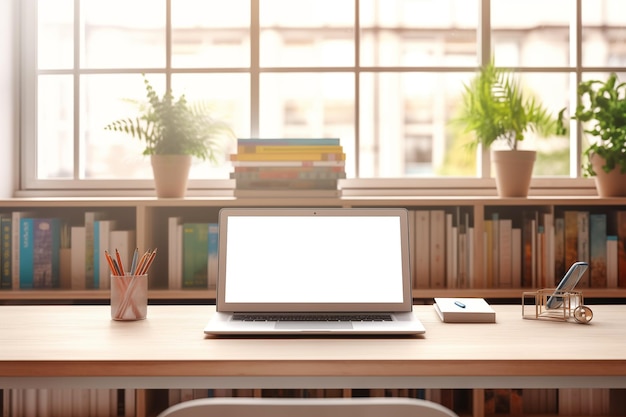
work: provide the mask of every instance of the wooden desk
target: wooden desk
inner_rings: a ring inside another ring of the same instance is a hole
[[[589,325],[521,319],[521,306],[494,306],[497,312],[497,324],[446,324],[440,322],[431,306],[416,306],[415,312],[425,325],[428,333],[421,337],[395,338],[249,338],[224,339],[205,337],[201,330],[214,309],[210,306],[149,306],[147,321],[117,322],[110,320],[109,306],[0,306],[0,388],[87,387],[150,388],[227,387],[282,388],[286,387],[399,388],[407,387],[464,388],[514,387],[518,388],[583,387],[626,388],[626,305],[615,306],[592,306],[595,318]]]

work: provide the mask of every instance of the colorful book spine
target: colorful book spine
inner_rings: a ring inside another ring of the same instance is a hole
[[[182,288],[208,288],[208,223],[185,223],[183,226],[183,259]]]
[[[340,145],[340,138],[269,138],[265,139],[257,138],[241,138],[237,140],[238,145],[268,145],[291,146],[336,146]]]
[[[59,219],[53,218],[35,218],[33,221],[33,264],[32,268],[33,272],[33,288],[40,289],[60,288],[60,278],[59,274],[60,264],[60,223]]]
[[[0,289],[12,289],[11,264],[11,252],[12,246],[11,242],[12,238],[12,222],[10,216],[2,216],[0,220]]]
[[[616,214],[617,214],[617,226],[618,248],[618,287],[622,288],[626,288],[626,210],[618,210]]]
[[[217,223],[210,223],[208,226],[208,288],[216,288],[218,271],[218,258],[219,236],[219,228]]]
[[[593,288],[607,288],[607,216],[603,213],[592,213],[589,218],[590,252],[590,283]]]
[[[19,260],[20,264],[19,289],[32,289],[34,286],[34,273],[33,269],[34,261],[34,218],[22,218],[20,221],[20,233]]]
[[[232,154],[230,156],[230,161],[342,161],[346,159],[345,153],[339,152],[331,152],[327,153],[323,152],[315,153],[268,153],[258,154],[254,153]]]
[[[318,153],[322,152],[329,153],[338,153],[342,152],[342,146],[314,145],[303,145],[299,146],[287,145],[238,145],[237,150],[238,153],[257,153],[261,154],[266,153],[302,153],[309,152]]]
[[[94,258],[95,254],[94,249],[94,222],[102,218],[102,212],[87,211],[84,215],[85,237],[85,277],[86,289],[92,289],[97,288],[94,284],[94,266],[95,268]]]

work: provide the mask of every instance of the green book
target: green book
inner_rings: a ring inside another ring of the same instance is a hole
[[[182,288],[208,288],[208,267],[209,245],[209,223],[183,223],[183,249],[182,253],[183,261],[183,271]]]

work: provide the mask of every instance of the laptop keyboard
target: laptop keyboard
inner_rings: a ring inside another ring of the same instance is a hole
[[[392,321],[391,315],[387,314],[349,314],[345,315],[327,314],[317,314],[313,315],[309,314],[290,315],[266,314],[235,314],[233,317],[234,320],[245,321],[328,321],[348,321],[352,322],[357,321]]]

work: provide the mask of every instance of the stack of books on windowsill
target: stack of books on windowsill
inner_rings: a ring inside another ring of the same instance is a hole
[[[238,197],[259,197],[282,196],[286,197],[307,196],[338,196],[340,192],[338,185],[339,180],[345,178],[345,154],[339,140],[335,138],[309,139],[238,139],[237,153],[231,154],[230,158],[234,169],[230,178],[235,180],[236,185],[234,194]]]

